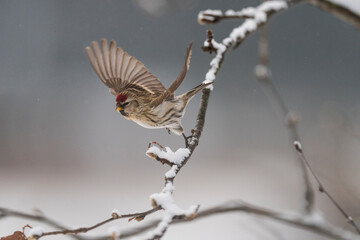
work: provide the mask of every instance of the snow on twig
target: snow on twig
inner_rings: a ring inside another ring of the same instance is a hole
[[[287,8],[287,2],[280,0],[269,1],[265,2],[256,8],[252,7],[245,8],[239,11],[235,11],[230,9],[224,13],[220,10],[214,10],[210,9],[199,12],[198,17],[198,22],[201,24],[213,24],[223,19],[245,19],[250,18],[259,20],[266,21],[266,13],[272,11],[279,11]]]
[[[29,234],[31,236],[36,237],[34,238],[42,236],[44,232],[43,228],[39,227],[34,227],[30,229]]]
[[[275,1],[268,1],[261,4],[257,7],[250,7],[245,9],[238,12],[234,12],[233,10],[227,10],[224,15],[220,10],[208,10],[200,12],[198,18],[199,22],[209,23],[208,21],[204,21],[204,17],[208,20],[211,15],[215,18],[218,18],[222,16],[247,16],[248,18],[238,27],[233,29],[229,36],[220,43],[216,41],[208,34],[209,38],[204,42],[203,51],[215,51],[216,55],[210,63],[211,67],[206,74],[205,79],[203,83],[211,82],[215,80],[217,72],[223,60],[224,55],[227,50],[233,45],[241,43],[248,34],[257,30],[262,24],[266,23],[269,15],[275,12],[287,9],[288,5],[285,1],[273,0]],[[212,89],[213,85],[210,85],[208,88]]]
[[[186,148],[180,148],[174,152],[168,147],[163,148],[163,147],[157,144],[156,145],[150,146],[146,153],[150,157],[158,160],[161,162],[165,162],[172,166],[169,171],[165,173],[165,186],[160,193],[155,193],[150,196],[151,202],[154,208],[159,207],[164,210],[163,215],[161,221],[157,224],[156,228],[148,232],[144,238],[135,238],[138,239],[157,239],[161,237],[166,231],[170,223],[175,219],[186,219],[193,218],[196,214],[199,208],[199,205],[195,205],[191,206],[186,210],[181,209],[175,202],[172,196],[174,189],[173,181],[179,171],[183,165],[185,159],[191,155],[190,149]]]
[[[158,156],[158,157],[163,159],[167,159],[170,163],[179,165],[180,164],[181,164],[186,157],[190,154],[190,150],[187,148],[180,148],[175,152],[172,151],[169,147],[165,147],[164,151],[155,146],[151,146],[147,151],[146,153],[147,155]]]

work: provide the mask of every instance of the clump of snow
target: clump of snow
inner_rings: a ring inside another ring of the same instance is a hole
[[[116,216],[116,218],[122,215],[120,213],[117,209],[113,209],[111,213],[111,217],[112,215],[115,219]]]
[[[175,190],[175,186],[170,182],[168,182],[163,189],[163,192],[170,192],[171,193]]]
[[[203,45],[205,47],[209,47],[209,41],[207,40],[206,39]]]
[[[236,14],[236,12],[234,10],[230,9],[226,11],[225,14],[227,16],[235,16]]]
[[[147,151],[146,154],[151,153],[156,155],[160,158],[162,158],[166,159],[172,163],[179,165],[183,162],[185,158],[189,156],[190,152],[191,151],[187,148],[180,148],[175,152],[172,151],[169,147],[165,147],[165,150],[162,150],[155,146],[151,146]]]
[[[209,10],[202,11],[200,12],[207,14],[208,14],[211,15],[209,14],[216,16],[221,16],[223,15],[221,10],[217,10],[207,9]]]
[[[244,16],[250,16],[254,17],[256,13],[256,9],[252,7],[249,7],[245,8],[238,12],[237,14],[241,16],[241,15]]]
[[[173,165],[169,171],[165,173],[165,176],[168,180],[169,178],[173,178],[175,177],[178,170],[178,166],[177,165]]]
[[[200,205],[192,205],[185,211],[185,215],[188,217],[192,217],[198,212],[199,206]]]
[[[206,74],[205,79],[203,82],[205,84],[214,81],[216,77],[216,73],[220,65],[220,63],[222,60],[224,52],[228,49],[227,48],[224,44],[216,42],[213,38],[211,42],[212,46],[216,49],[216,55],[210,63],[211,68],[210,68]],[[213,85],[210,85],[206,87],[209,88],[207,89],[213,90]]]
[[[165,212],[161,221],[154,230],[151,231],[147,233],[146,239],[154,239],[158,236],[162,236],[163,234],[166,230],[168,226],[171,222],[172,220],[172,216],[169,214]]]
[[[199,12],[198,17],[198,22],[201,24],[205,24],[210,22],[210,23],[215,21],[215,17],[218,17],[223,15],[222,11],[220,10],[215,10],[207,9],[209,10],[201,11]],[[213,16],[208,16],[211,15]]]
[[[275,11],[279,11],[287,8],[288,5],[287,5],[286,1],[280,0],[273,0],[271,1],[267,1],[258,6],[257,9],[258,10],[265,12]]]
[[[111,237],[112,236],[120,237],[121,231],[119,226],[112,226],[108,228],[108,233]]]
[[[255,74],[258,78],[263,79],[267,78],[267,77],[271,76],[271,73],[267,67],[267,66],[261,64],[257,64],[259,65],[256,65],[255,70]]]
[[[44,232],[43,228],[39,227],[34,227],[30,229],[29,234],[31,236],[38,237],[42,236]]]
[[[155,193],[150,196],[150,199],[154,207],[158,206],[162,208],[164,212],[161,220],[157,227],[149,232],[147,234],[145,239],[153,239],[157,238],[162,235],[166,230],[168,226],[176,216],[180,216],[184,217],[193,218],[196,214],[198,210],[199,206],[192,205],[189,209],[185,210],[181,209],[175,202],[172,196],[173,192],[175,188],[172,181],[168,180],[175,177],[179,168],[179,166],[183,161],[190,154],[190,150],[181,148],[174,153],[169,147],[165,147],[165,151],[158,148],[158,147],[153,146],[146,152],[157,155],[161,158],[165,158],[170,161],[174,164],[169,171],[165,175],[166,179],[166,184],[160,193]]]
[[[182,215],[184,214],[184,210],[183,210],[174,203],[174,199],[172,197],[171,192],[167,192],[163,191],[159,193],[155,193],[150,196],[150,197],[153,202],[154,200],[157,205],[162,207],[165,211],[166,212],[170,213],[174,216],[178,215]]]
[[[302,146],[300,142],[298,141],[294,141],[294,145],[297,150],[301,152],[302,150]]]
[[[304,217],[303,222],[311,224],[318,226],[325,225],[326,223],[326,222],[323,216],[322,212],[318,211],[311,211],[309,214]]]
[[[238,38],[244,38],[247,33],[255,31],[258,27],[262,23],[266,22],[267,18],[267,13],[271,11],[279,11],[287,8],[287,3],[284,1],[275,0],[273,1],[267,1],[261,4],[255,8],[252,7],[246,8],[237,13],[239,15],[245,15],[252,18],[247,19],[238,27],[234,29],[231,33],[229,37],[231,39],[226,39],[222,42],[227,45],[231,42],[232,44],[236,42]]]
[[[168,226],[172,221],[174,217],[179,216],[184,216],[189,218],[193,218],[199,209],[199,205],[193,205],[188,208],[190,209],[184,210],[180,208],[180,207],[176,205],[172,196],[172,192],[175,188],[171,182],[168,182],[162,191],[163,192],[153,194],[150,196],[151,200],[155,202],[157,205],[162,207],[164,211],[161,222],[157,226],[154,230],[147,233],[146,239],[153,239],[158,236],[161,236],[166,230]]]

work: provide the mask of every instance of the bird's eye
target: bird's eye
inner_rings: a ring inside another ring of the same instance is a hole
[[[129,105],[129,102],[127,102],[122,105],[125,106]]]

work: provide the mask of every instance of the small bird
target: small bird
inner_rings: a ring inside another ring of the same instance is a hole
[[[192,41],[188,46],[184,65],[175,81],[166,89],[158,79],[158,78],[151,74],[144,64],[117,46],[114,40],[110,41],[110,47],[106,39],[101,39],[100,44],[94,40],[90,46],[86,46],[86,52],[93,69],[102,82],[109,88],[110,93],[116,96],[116,110],[125,118],[133,121],[146,128],[166,128],[170,134],[170,130],[177,135],[183,135],[186,140],[187,138],[184,134],[184,130],[181,124],[181,120],[184,114],[186,106],[190,99],[198,92],[214,82],[205,83],[199,85],[187,92],[178,96],[174,96],[174,91],[180,86],[184,79],[189,68],[192,49]]]

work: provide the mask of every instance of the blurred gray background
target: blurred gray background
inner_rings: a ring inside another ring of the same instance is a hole
[[[259,1],[242,1],[190,0],[184,1],[140,0],[132,1],[96,0],[62,1],[57,0],[37,1],[1,0],[0,8],[0,206],[31,212],[35,208],[71,227],[92,224],[109,217],[113,208],[123,213],[150,209],[149,195],[162,190],[164,174],[168,168],[146,157],[145,152],[150,141],[156,141],[175,150],[184,146],[183,138],[169,134],[164,130],[148,130],[124,119],[115,110],[115,100],[90,67],[84,49],[91,41],[103,38],[115,39],[122,48],[142,61],[167,87],[176,77],[182,65],[187,44],[194,39],[193,55],[190,70],[178,93],[182,93],[203,81],[212,56],[200,49],[206,37],[206,29],[211,28],[218,41],[227,36],[241,22],[233,20],[210,26],[202,26],[197,23],[197,13],[204,9],[239,10],[244,7],[257,5]],[[300,116],[299,128],[305,152],[324,184],[359,223],[360,173],[360,117],[359,92],[360,34],[351,26],[324,12],[309,6],[301,5],[272,18],[270,25],[270,56],[274,82],[289,107]],[[204,208],[232,199],[241,199],[266,207],[282,210],[296,210],[300,208],[303,188],[299,169],[293,157],[286,130],[264,95],[253,75],[253,68],[257,61],[257,35],[253,34],[237,50],[228,52],[215,84],[208,109],[205,129],[198,148],[191,159],[176,178],[174,197],[179,206],[186,208],[192,204],[200,204]],[[164,239],[284,239],[325,238],[291,227],[241,213],[233,213],[170,227]],[[350,229],[339,213],[324,196],[317,195],[317,206],[332,223]],[[48,226],[20,219],[6,218],[0,220],[0,237],[9,234],[29,223],[33,226],[43,226],[46,231],[52,230]],[[193,128],[200,99],[197,95],[189,104],[183,123],[187,133]],[[109,226],[118,225],[123,229],[141,224],[124,220],[111,223],[89,234],[106,234]],[[66,239],[62,236],[50,239]],[[161,215],[155,214],[150,219]]]

